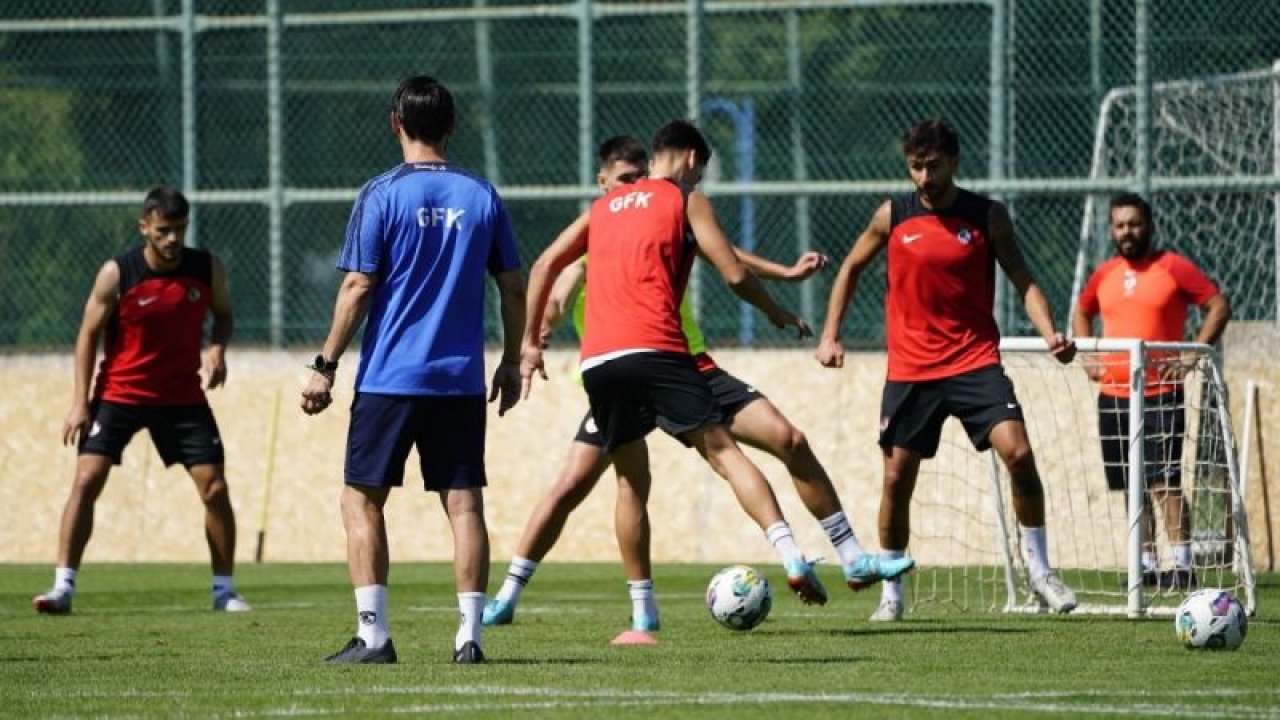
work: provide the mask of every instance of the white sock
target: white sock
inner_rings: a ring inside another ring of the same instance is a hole
[[[786,521],[779,521],[766,529],[766,536],[782,559],[785,566],[794,562],[804,562],[804,555],[800,550]]]
[[[74,595],[75,591],[75,582],[77,574],[77,569],[58,567],[55,570],[55,577],[53,589],[55,593]]]
[[[357,637],[363,640],[368,648],[376,648],[384,646],[389,639],[389,622],[387,616],[387,601],[388,593],[386,585],[371,585],[354,588],[357,613]]]
[[[506,577],[496,597],[497,600],[507,602],[513,605],[518,603],[521,592],[532,577],[540,563],[520,556],[515,556],[510,563]]]
[[[903,582],[901,578],[894,580],[886,580],[881,583],[882,587],[881,598],[881,602],[897,602],[901,604],[902,599]],[[896,560],[905,556],[905,550],[882,550],[880,554],[881,558],[885,560]]]
[[[1173,560],[1175,568],[1184,569],[1192,568],[1192,554],[1190,542],[1180,542],[1173,545]]]
[[[465,643],[471,641],[480,646],[483,610],[486,602],[486,595],[482,592],[459,592],[457,596],[461,618],[454,645],[455,650],[461,649]]]
[[[858,542],[844,511],[839,511],[834,514],[819,521],[839,555],[842,566],[852,566],[865,552]]]
[[[645,580],[627,581],[628,592],[632,602],[632,614],[633,618],[643,615],[656,621],[658,620],[658,610],[653,588],[653,579],[643,579]]]
[[[1154,551],[1143,551],[1141,561],[1143,572],[1151,572],[1158,569],[1158,562],[1156,554]]]
[[[1047,535],[1045,527],[1032,527],[1020,526],[1022,544],[1030,575],[1033,580],[1038,580],[1048,574],[1051,570],[1048,560],[1047,541]]]
[[[212,581],[212,594],[215,599],[225,594],[236,592],[234,580],[232,576],[214,575]]]

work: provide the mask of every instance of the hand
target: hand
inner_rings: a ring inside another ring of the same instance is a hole
[[[770,316],[770,322],[776,327],[781,329],[790,326],[794,326],[797,330],[799,339],[812,337],[813,333],[805,320],[799,316],[784,310],[775,315]]]
[[[522,379],[520,371],[520,363],[514,360],[502,359],[495,370],[491,384],[491,392],[488,400],[491,404],[495,399],[499,400],[498,413],[500,417],[517,404],[522,388]]]
[[[225,384],[227,373],[223,350],[219,347],[213,347],[206,352],[202,369],[206,379],[205,389],[214,389]]]
[[[1196,354],[1192,353],[1173,355],[1160,359],[1156,364],[1158,380],[1160,384],[1174,385],[1181,382],[1185,377],[1197,367],[1198,359]]]
[[[332,402],[331,390],[334,382],[334,374],[314,371],[308,383],[302,392],[301,408],[307,415],[314,415],[324,411]]]
[[[1103,366],[1095,360],[1092,359],[1083,361],[1083,366],[1086,374],[1089,379],[1096,382],[1101,381],[1105,375],[1105,370]]]
[[[1060,332],[1054,334],[1046,340],[1050,354],[1060,363],[1065,365],[1070,363],[1075,357],[1077,348],[1073,340],[1067,338]]]
[[[83,401],[77,401],[73,405],[64,422],[63,431],[63,446],[75,446],[90,418],[88,404]]]
[[[521,399],[529,398],[535,372],[544,380],[548,379],[545,369],[542,350],[540,347],[526,343],[522,346],[519,372],[521,379]]]
[[[539,333],[539,346],[543,349],[548,349],[550,342],[550,337],[554,329],[544,321]]]
[[[815,353],[815,357],[822,366],[829,368],[842,368],[845,353],[842,345],[837,339],[822,339]]]
[[[830,262],[830,257],[814,251],[807,251],[800,256],[792,267],[788,269],[786,276],[787,280],[797,281],[806,279],[815,273],[825,268]]]

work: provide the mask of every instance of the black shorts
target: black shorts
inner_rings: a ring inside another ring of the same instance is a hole
[[[1185,402],[1183,390],[1147,397],[1144,404],[1144,428],[1143,447],[1147,485],[1160,484],[1169,487],[1181,487],[1181,463],[1185,431]],[[1102,455],[1108,488],[1115,492],[1127,489],[1129,434],[1129,398],[1100,394],[1098,398],[1098,424]]]
[[[90,419],[79,440],[78,453],[108,456],[116,466],[121,463],[123,450],[138,431],[144,428],[148,430],[159,454],[166,467],[179,462],[186,467],[209,464],[219,465],[224,463],[224,452],[218,428],[210,407],[206,404],[173,406],[124,404],[98,400],[90,406]]]
[[[486,485],[484,458],[486,422],[486,405],[484,396],[403,396],[357,393],[352,405],[344,475],[346,484],[373,487],[401,486],[410,447],[416,447],[425,489],[435,491],[481,487]]]
[[[584,371],[582,377],[591,405],[591,414],[599,428],[606,451],[611,452],[616,448],[643,437],[656,427],[689,445],[683,435],[691,430],[725,422],[706,377],[699,371],[692,357],[682,353],[647,351],[617,357]]]
[[[723,422],[729,423],[742,408],[754,401],[766,397],[756,389],[718,367],[702,372],[720,409]],[[589,410],[580,423],[573,441],[601,448],[605,446],[604,439]]]
[[[999,365],[992,365],[955,376],[936,380],[912,382],[887,381],[884,388],[882,398],[879,443],[882,448],[902,447],[919,452],[925,458],[935,457],[940,441],[942,427],[947,417],[954,416],[961,421],[974,447],[981,452],[990,448],[989,434],[994,425],[1006,420],[1023,421],[1023,415],[1015,394],[1013,385]]]

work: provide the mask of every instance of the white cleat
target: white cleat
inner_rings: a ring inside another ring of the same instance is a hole
[[[1051,571],[1039,579],[1032,578],[1031,583],[1032,591],[1042,604],[1054,612],[1061,614],[1069,613],[1077,607],[1077,600],[1073,591],[1066,585],[1055,571]]]
[[[232,612],[247,612],[252,610],[252,606],[246,601],[236,592],[228,592],[220,595],[213,600],[213,611]]]
[[[873,622],[897,622],[902,621],[904,612],[902,603],[900,601],[888,600],[882,600],[874,613],[870,616],[869,620]]]

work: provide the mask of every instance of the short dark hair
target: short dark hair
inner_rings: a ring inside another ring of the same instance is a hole
[[[954,158],[959,155],[959,140],[956,132],[947,121],[941,118],[934,118],[919,123],[908,129],[903,135],[902,142],[904,155],[910,157],[933,152],[940,152]]]
[[[443,83],[431,76],[413,76],[403,80],[395,91],[392,102],[391,110],[410,139],[431,144],[438,144],[453,132],[455,124],[455,105],[451,94]]]
[[[177,189],[166,186],[157,186],[150,190],[145,197],[142,207],[142,217],[146,218],[154,212],[159,214],[162,218],[171,220],[187,218],[190,212],[189,203],[183,194]]]
[[[652,143],[652,151],[654,155],[667,150],[694,150],[695,158],[700,165],[707,165],[712,155],[712,151],[703,134],[690,122],[683,120],[674,120],[664,125],[655,133]]]
[[[647,149],[642,141],[634,136],[624,135],[617,135],[609,138],[602,142],[598,150],[598,156],[599,166],[602,170],[619,161],[623,161],[641,167],[646,165],[648,158]]]
[[[1113,197],[1110,201],[1109,212],[1121,207],[1135,207],[1139,208],[1144,221],[1148,225],[1152,224],[1152,209],[1148,202],[1137,193],[1128,192],[1119,194]]]

